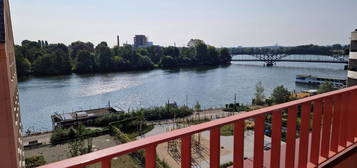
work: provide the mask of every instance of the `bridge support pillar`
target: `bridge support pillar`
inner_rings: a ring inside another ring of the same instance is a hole
[[[267,67],[271,67],[275,64],[271,63],[267,63],[266,65]]]

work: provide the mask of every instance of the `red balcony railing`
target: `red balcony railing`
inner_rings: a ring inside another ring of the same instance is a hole
[[[220,164],[220,127],[229,124],[234,124],[234,131],[233,168],[240,168],[244,166],[244,120],[251,119],[255,120],[254,135],[254,156],[252,162],[253,168],[270,167],[276,168],[281,167],[291,168],[296,167],[302,168],[307,167],[316,167],[334,158],[347,149],[356,147],[357,141],[357,86],[348,88],[277,105],[216,120],[173,131],[127,143],[94,152],[43,166],[41,168],[78,168],[100,162],[103,168],[111,168],[111,158],[116,157],[143,149],[145,150],[145,168],[154,168],[156,161],[156,146],[161,143],[176,139],[181,139],[181,168],[191,168],[191,135],[204,131],[210,130],[210,168],[218,168]],[[264,157],[264,140],[265,120],[267,115],[272,115],[272,129],[270,158]],[[282,145],[281,141],[282,137],[282,116],[283,112],[287,112],[288,116],[287,121],[286,144]],[[300,118],[300,125],[298,128],[296,120]],[[285,148],[285,152],[281,149]],[[265,162],[268,158],[269,162]]]

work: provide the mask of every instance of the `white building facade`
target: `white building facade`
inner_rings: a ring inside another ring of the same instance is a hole
[[[351,42],[349,58],[348,76],[348,86],[352,86],[357,85],[357,28],[351,35]]]

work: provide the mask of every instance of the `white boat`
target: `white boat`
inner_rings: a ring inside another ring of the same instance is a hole
[[[325,77],[320,77],[309,75],[296,75],[296,83],[300,83],[312,85],[319,85],[325,83],[331,83],[333,86],[338,87],[342,87],[346,86],[346,79],[337,78]]]

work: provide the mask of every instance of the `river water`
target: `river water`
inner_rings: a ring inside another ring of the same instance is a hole
[[[237,101],[245,104],[249,104],[255,92],[255,86],[260,80],[263,84],[265,89],[265,95],[270,95],[273,89],[279,85],[283,85],[289,89],[299,91],[312,88],[308,86],[295,84],[295,76],[299,74],[306,74],[331,77],[346,78],[346,72],[343,64],[299,63],[278,63],[273,67],[264,67],[262,62],[238,63],[234,62],[228,66],[187,68],[169,69],[159,69],[148,71],[125,72],[101,74],[83,75],[72,74],[72,75],[49,77],[30,77],[19,82],[20,98],[22,120],[25,130],[29,128],[35,131],[43,131],[52,129],[50,115],[56,112],[62,113],[93,108],[104,107],[110,100],[111,105],[120,107],[126,111],[143,107],[147,107],[165,104],[168,100],[175,101],[180,105],[184,105],[187,101],[189,106],[193,106],[198,100],[203,108],[218,107],[222,107],[227,103],[234,102],[234,94],[237,94]]]

